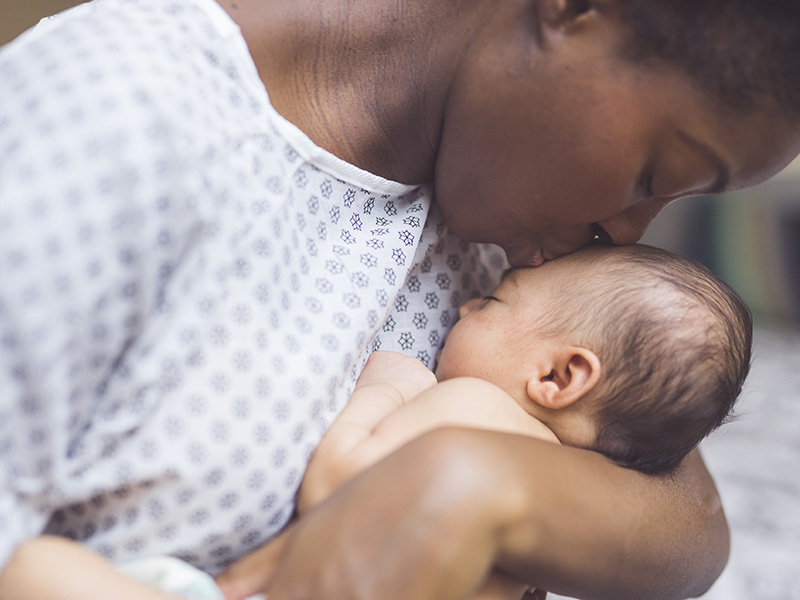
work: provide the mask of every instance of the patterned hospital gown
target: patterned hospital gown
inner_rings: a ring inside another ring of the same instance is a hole
[[[274,111],[237,26],[213,0],[95,0],[45,22],[0,50],[0,567],[20,541],[45,532],[70,537],[116,561],[169,553],[212,573],[267,540],[291,518],[294,496],[310,453],[342,407],[368,354],[377,349],[402,351],[430,365],[462,302],[492,288],[503,260],[497,249],[463,243],[449,236],[426,187],[401,185],[366,173],[325,152]]]

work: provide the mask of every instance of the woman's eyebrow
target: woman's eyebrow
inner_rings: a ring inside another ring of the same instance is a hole
[[[679,138],[699,152],[712,164],[717,172],[717,177],[714,183],[704,191],[707,193],[715,193],[723,191],[728,186],[730,179],[730,172],[727,164],[711,147],[704,142],[694,137],[685,131],[679,129],[675,132]]]

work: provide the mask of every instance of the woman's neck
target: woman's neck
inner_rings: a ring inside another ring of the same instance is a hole
[[[470,19],[478,12],[455,4],[474,6],[487,3],[473,0],[416,2],[335,0],[217,0],[241,28],[275,109],[307,134],[317,144],[350,163],[381,176],[405,183],[420,183],[432,180],[448,89],[469,34]]]

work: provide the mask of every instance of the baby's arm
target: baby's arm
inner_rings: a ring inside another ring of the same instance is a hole
[[[491,429],[535,437],[559,443],[550,429],[522,409],[516,401],[499,387],[479,379],[463,378],[437,383],[433,374],[418,361],[397,353],[379,352],[371,356],[357,383],[356,388],[347,405],[320,442],[308,467],[298,497],[298,510],[301,514],[323,500],[344,482],[414,438],[429,430],[444,426],[459,426]],[[472,600],[505,600],[522,598],[528,586],[499,573],[493,573]]]
[[[298,513],[303,513],[324,499],[341,484],[375,461],[357,460],[363,455],[354,451],[372,435],[375,428],[381,421],[424,391],[436,385],[435,375],[419,361],[396,352],[375,352],[369,358],[358,380],[354,391],[345,407],[321,440],[307,468],[297,501]]]
[[[176,600],[176,597],[156,590],[145,584],[120,573],[111,563],[74,542],[60,538],[45,536],[28,541],[20,546],[0,573],[0,600]]]
[[[456,426],[488,429],[540,438],[558,443],[556,436],[542,423],[529,414],[507,393],[491,383],[473,378],[459,378],[436,384],[435,376],[419,362],[397,353],[379,352],[371,356],[347,405],[320,442],[308,467],[298,496],[298,509],[301,514],[323,500],[341,484],[413,439],[437,427]]]
[[[298,512],[302,515],[329,496],[340,485],[407,442],[427,431],[442,426],[461,426],[493,429],[537,437],[558,443],[557,438],[546,426],[527,413],[507,394],[498,387],[478,379],[462,378],[438,384],[433,374],[420,362],[398,353],[376,352],[369,359],[346,406],[321,440],[307,468],[298,497]],[[261,591],[268,581],[264,574],[272,571],[280,556],[281,548],[273,543],[236,563],[225,575],[226,582],[222,587],[237,598]],[[494,573],[471,600],[519,600],[528,587],[500,573]]]

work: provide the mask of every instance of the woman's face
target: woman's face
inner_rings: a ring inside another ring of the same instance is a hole
[[[693,195],[749,186],[764,180],[785,166],[800,150],[800,129],[793,123],[764,113],[745,115],[717,105],[679,71],[661,63],[636,64],[620,56],[618,48],[625,36],[623,26],[612,17],[591,11],[578,16],[565,27],[552,26],[525,14],[533,2],[496,3],[464,56],[448,99],[435,175],[437,199],[450,230],[466,240],[499,243],[514,266],[534,266],[585,245],[597,235],[619,244],[636,242],[657,213],[672,200]]]

